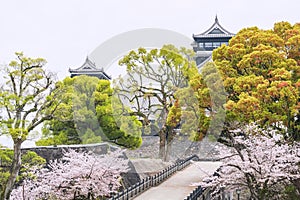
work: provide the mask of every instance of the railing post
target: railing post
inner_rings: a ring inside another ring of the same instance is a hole
[[[161,171],[159,174],[159,184],[162,180],[163,172]]]
[[[130,189],[128,192],[130,191],[130,193],[129,197],[132,197],[133,195],[133,188],[131,186]]]
[[[160,170],[159,175],[159,182],[158,183],[160,184],[162,176],[162,172]]]
[[[152,176],[152,187],[156,186],[155,185],[155,178],[156,174]]]
[[[160,173],[160,176],[159,181],[160,179],[159,183],[162,182],[163,178],[162,180],[163,174],[162,170]]]
[[[123,190],[121,194],[122,200],[124,200],[124,192]]]
[[[168,176],[167,177],[168,172],[168,169],[166,169],[165,172],[165,180]]]
[[[153,176],[151,176],[150,184],[152,188],[153,185]]]
[[[130,196],[131,198],[131,185],[127,190],[127,195],[128,199],[127,197],[128,200]]]
[[[136,188],[137,184],[135,184],[134,187],[134,195],[137,195],[137,186]]]
[[[138,183],[136,183],[135,186],[135,195],[139,194],[138,193]]]

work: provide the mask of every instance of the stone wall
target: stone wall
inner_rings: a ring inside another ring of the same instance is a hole
[[[159,141],[159,136],[143,136],[143,142],[140,148],[133,150],[126,150],[124,156],[127,159],[129,159],[129,163],[130,171],[123,175],[123,183],[126,188],[140,181],[140,179],[152,173],[156,173],[168,165],[175,161],[179,159],[183,159],[191,155],[196,155],[202,160],[211,160],[218,159],[221,154],[218,150],[219,143],[211,141],[206,138],[200,142],[193,142],[189,140],[187,136],[179,136],[174,139],[171,148],[171,158],[169,163],[165,163],[158,159]],[[58,159],[63,156],[63,152],[69,149],[74,149],[77,151],[91,151],[97,154],[105,154],[109,151],[113,151],[120,148],[107,143],[98,143],[100,144],[76,145],[60,145],[55,147],[53,146],[44,146],[28,148],[23,148],[22,151],[28,151],[28,150],[36,152],[39,155],[47,160],[47,162],[54,159]],[[152,167],[142,166],[150,162]]]
[[[109,144],[107,143],[99,143],[97,144],[75,145],[70,145],[48,146],[42,146],[26,148],[22,148],[22,152],[24,153],[27,151],[31,151],[35,152],[40,156],[46,159],[47,163],[52,160],[62,158],[63,154],[63,152],[68,150],[69,149],[73,149],[77,151],[78,152],[88,152],[90,151],[100,155],[105,154],[110,151],[114,151],[121,148]],[[127,188],[132,185],[140,181],[140,177],[137,173],[135,168],[131,161],[129,161],[129,166],[130,170],[126,173],[122,175],[123,179],[122,183],[125,188]],[[126,155],[124,153],[124,159],[128,159]]]
[[[221,152],[218,150],[220,146],[224,146],[217,142],[212,141],[205,137],[202,141],[191,141],[188,136],[176,136],[172,142],[171,146],[170,157],[170,161],[175,161],[179,159],[183,159],[192,155],[196,155],[202,160],[213,160],[217,159],[221,156]],[[135,150],[127,150],[126,153],[127,157],[131,159],[144,158],[154,159],[158,159],[159,147],[159,136],[143,136],[143,142],[141,147]]]
[[[105,154],[109,151],[114,151],[120,148],[111,145],[107,143],[97,143],[99,144],[94,144],[76,145],[69,145],[49,146],[41,146],[26,148],[22,148],[23,153],[24,152],[29,151],[33,151],[37,153],[40,156],[46,159],[47,163],[51,160],[58,159],[62,158],[63,154],[63,152],[68,150],[69,149],[73,149],[77,151],[78,152],[88,152],[90,151],[100,155]]]

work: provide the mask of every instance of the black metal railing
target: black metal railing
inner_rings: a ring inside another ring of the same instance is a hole
[[[210,192],[211,192],[209,188],[203,188],[200,186],[199,186],[193,190],[184,200],[210,200],[211,198]]]
[[[156,174],[152,176],[147,177],[139,182],[124,190],[112,196],[109,200],[128,200],[132,197],[136,196],[141,193],[152,187],[159,185],[162,182],[168,178],[176,172],[188,166],[191,162],[191,160],[199,160],[198,156],[194,155],[182,160],[180,160],[173,164]]]
[[[193,190],[188,197],[187,197],[183,200],[197,200],[199,196],[200,197],[201,196],[203,192],[203,188],[200,186],[199,186]]]

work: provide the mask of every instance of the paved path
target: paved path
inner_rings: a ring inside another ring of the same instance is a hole
[[[176,172],[176,173],[164,182],[157,186],[153,187],[133,199],[136,200],[184,200],[193,190],[197,186],[191,186],[192,183],[199,182],[206,176],[206,173],[211,174],[222,164],[219,162],[195,162],[186,168],[181,171]]]
[[[141,179],[143,179],[149,176],[156,174],[166,168],[172,164],[171,162],[164,162],[160,159],[151,159],[147,158],[143,159],[144,158],[140,158],[138,159],[131,159],[132,164],[133,164],[136,171],[139,175]]]

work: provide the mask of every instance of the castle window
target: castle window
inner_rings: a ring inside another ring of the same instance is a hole
[[[221,46],[221,43],[219,42],[213,42],[213,47],[217,47]]]
[[[205,45],[205,47],[212,47],[214,45],[210,42],[206,42]]]

